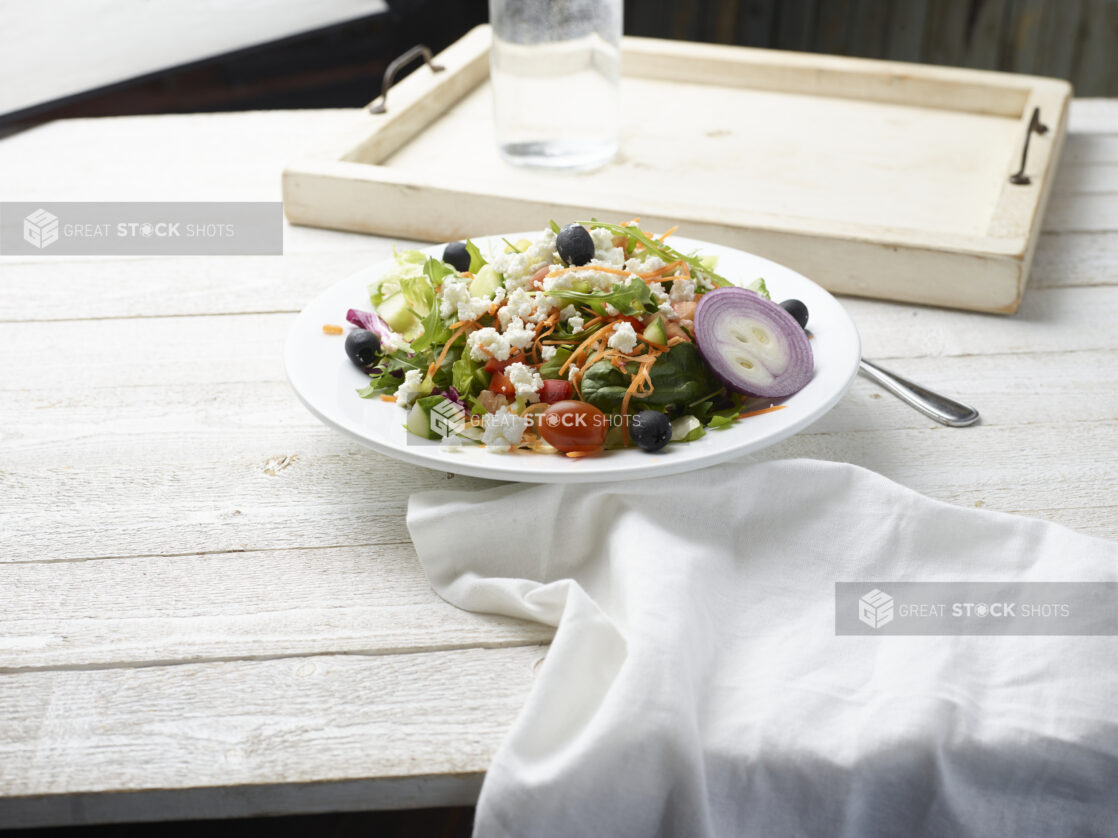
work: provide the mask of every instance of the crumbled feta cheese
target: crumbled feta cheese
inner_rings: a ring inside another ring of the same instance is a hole
[[[669,301],[669,295],[665,290],[663,286],[660,282],[654,282],[649,284],[649,289],[652,300],[659,305],[665,302]]]
[[[662,302],[659,306],[658,310],[660,315],[669,321],[673,321],[679,319],[679,316],[672,306],[670,302]]]
[[[446,321],[474,321],[488,311],[494,301],[483,298],[470,296],[467,282],[445,282],[440,292],[440,316]],[[503,288],[498,290],[503,296]]]
[[[690,301],[694,299],[695,284],[694,280],[685,280],[673,280],[670,296],[672,302]]]
[[[569,318],[567,324],[571,334],[580,332],[583,330],[585,325],[583,316],[576,315]]]
[[[560,320],[564,321],[576,316],[578,312],[577,308],[573,305],[568,305],[560,311]]]
[[[638,273],[649,273],[659,270],[667,264],[659,257],[653,255],[643,259],[636,257],[630,258],[625,264],[625,269],[631,272]]]
[[[455,318],[459,303],[469,301],[468,283],[452,281],[448,278],[443,284],[440,293],[440,316],[444,319]]]
[[[527,292],[521,288],[515,288],[510,295],[506,303],[498,312],[498,320],[504,329],[513,318],[518,318],[525,322],[538,323],[545,319],[556,306],[542,292]]]
[[[490,326],[472,332],[467,339],[467,347],[470,353],[470,357],[479,361],[484,361],[491,357],[502,361],[508,359],[511,349],[509,339]]]
[[[616,325],[608,341],[608,346],[618,350],[623,353],[631,353],[635,347],[637,342],[637,336],[633,327],[628,321],[622,321]]]
[[[575,364],[571,364],[571,365],[568,369],[568,381],[574,382],[576,376],[580,370],[579,366]]]
[[[549,361],[554,357],[557,351],[557,347],[554,345],[545,345],[541,347],[541,356],[544,361]]]
[[[503,333],[504,338],[510,347],[521,349],[525,349],[531,344],[535,337],[535,330],[526,327],[523,321],[518,317],[514,317],[508,323]]]
[[[542,232],[540,238],[523,253],[501,253],[492,263],[495,269],[504,276],[506,288],[510,291],[526,287],[531,276],[543,266],[552,262],[555,249],[555,233],[549,229]]]
[[[543,279],[543,291],[547,294],[557,294],[572,289],[572,284],[577,281],[587,283],[591,291],[607,291],[612,289],[615,279],[622,284],[628,281],[623,277],[597,270],[564,271],[558,266]]]
[[[507,406],[498,409],[496,413],[485,414],[482,420],[484,429],[482,436],[482,441],[491,452],[508,451],[511,446],[520,443],[528,423],[528,418],[512,413]]]
[[[613,241],[614,234],[609,230],[602,228],[597,228],[590,231],[595,247],[595,254],[594,261],[600,264],[616,267],[622,265],[625,261],[625,253],[623,248],[614,246]]]
[[[536,370],[522,363],[518,362],[509,365],[504,372],[506,376],[515,389],[515,396],[525,396],[531,402],[538,401],[538,393],[543,385],[543,380]]]
[[[423,381],[422,371],[413,369],[408,371],[405,375],[404,381],[395,392],[395,397],[399,405],[406,408],[411,406],[419,395],[419,391]]]
[[[606,302],[607,303],[603,303],[603,308],[608,316],[615,316],[619,314],[619,310],[610,303]]]

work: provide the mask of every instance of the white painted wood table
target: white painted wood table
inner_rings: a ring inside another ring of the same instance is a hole
[[[525,697],[550,635],[540,626],[458,612],[429,591],[403,525],[408,493],[434,486],[479,487],[486,483],[403,465],[360,447],[320,425],[297,402],[284,381],[279,349],[295,312],[322,288],[391,252],[389,240],[289,227],[284,257],[86,258],[1,258],[0,279],[0,826],[442,805],[472,802],[492,754]],[[861,464],[937,499],[1053,520],[1095,535],[1118,535],[1118,101],[1078,101],[1030,287],[1019,315],[1007,318],[848,299],[869,358],[981,408],[985,421],[973,429],[943,429],[863,381],[817,426],[765,454],[769,457],[817,457]],[[280,167],[345,122],[344,112],[322,111],[104,119],[55,123],[0,141],[0,200],[278,200]]]

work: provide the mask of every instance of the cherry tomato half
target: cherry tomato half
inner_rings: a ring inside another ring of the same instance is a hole
[[[539,394],[540,401],[545,403],[552,404],[570,399],[573,390],[573,386],[569,380],[563,379],[545,379]]]
[[[491,379],[488,388],[491,392],[505,396],[511,399],[515,397],[515,387],[507,376],[500,369],[492,373]]]
[[[485,372],[493,373],[498,371],[502,371],[510,365],[519,361],[523,362],[524,358],[521,352],[518,350],[510,354],[506,360],[502,361],[492,357],[487,360],[483,368]]]
[[[585,402],[573,400],[564,400],[551,405],[539,419],[538,430],[545,441],[562,452],[578,452],[587,453],[596,451],[603,446],[609,426],[609,420],[601,410]]]

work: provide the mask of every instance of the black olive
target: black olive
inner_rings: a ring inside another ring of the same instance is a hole
[[[797,299],[789,299],[780,303],[780,306],[793,316],[796,321],[802,328],[806,329],[809,316],[808,310],[805,304],[801,301]]]
[[[456,241],[448,244],[444,250],[442,261],[448,263],[459,272],[463,272],[468,271],[471,263],[471,257],[464,242]]]
[[[363,370],[375,364],[380,354],[381,344],[377,335],[366,329],[356,329],[348,333],[345,342],[345,350],[348,357],[355,365]]]
[[[595,251],[594,241],[585,227],[575,224],[570,224],[565,227],[557,234],[556,245],[558,253],[563,262],[569,265],[578,266],[585,265],[593,258]]]
[[[660,450],[670,441],[672,433],[671,422],[665,414],[654,410],[645,410],[635,415],[632,419],[630,425],[630,437],[641,448],[646,451],[652,452]]]

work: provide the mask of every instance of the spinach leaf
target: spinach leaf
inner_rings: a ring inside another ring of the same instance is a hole
[[[704,398],[719,386],[713,381],[695,346],[689,343],[681,343],[659,357],[650,370],[653,392],[648,396],[632,399],[630,409],[681,407]],[[607,361],[599,361],[584,372],[581,385],[583,399],[606,412],[615,412],[619,410],[626,391],[636,370],[636,365],[630,364],[628,372],[622,372]]]
[[[573,350],[565,347],[559,347],[552,358],[541,365],[538,371],[542,379],[558,379],[563,377],[559,374],[559,370],[570,356]]]

